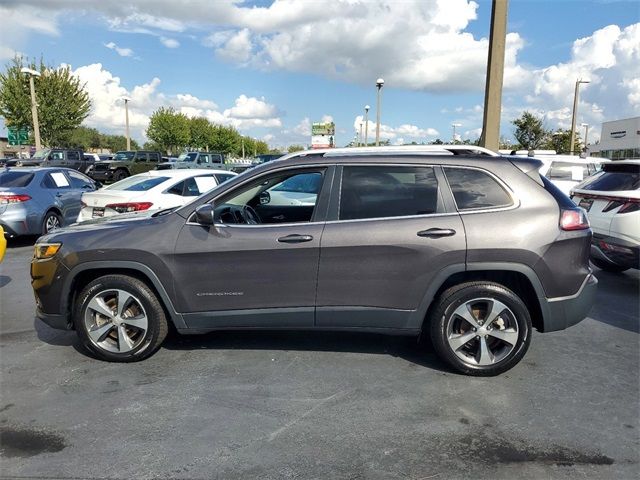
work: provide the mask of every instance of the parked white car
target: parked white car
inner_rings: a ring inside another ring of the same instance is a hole
[[[537,154],[532,157],[543,162],[543,166],[540,169],[540,174],[546,177],[564,193],[569,195],[571,189],[590,176],[600,171],[604,163],[610,162],[610,160],[596,157],[589,157],[583,158],[578,156],[568,155],[546,154]]]
[[[206,169],[183,169],[179,170],[155,170],[132,176],[112,184],[94,192],[82,194],[82,207],[77,222],[124,213],[145,210],[151,210],[171,208],[184,205],[223,182],[237,175],[226,170]]]
[[[571,197],[574,202],[586,210],[593,232],[591,251],[591,261],[598,267],[607,271],[620,272],[631,268],[640,269],[640,160],[629,160],[625,161],[614,161],[603,165],[603,171],[589,178],[572,189]]]

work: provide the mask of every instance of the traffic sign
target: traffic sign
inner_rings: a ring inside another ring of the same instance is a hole
[[[23,145],[27,144],[29,133],[28,129],[26,128],[8,127],[8,145]]]

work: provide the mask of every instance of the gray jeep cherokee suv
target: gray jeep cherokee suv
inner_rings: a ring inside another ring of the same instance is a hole
[[[171,321],[179,333],[197,333],[223,329],[290,329],[364,331],[430,337],[439,356],[458,371],[473,375],[496,375],[514,366],[526,354],[534,327],[541,332],[559,331],[584,319],[593,301],[597,282],[588,265],[591,232],[584,213],[538,173],[539,160],[455,154],[431,149],[355,148],[299,152],[259,166],[223,184],[182,208],[157,212],[115,216],[63,228],[38,239],[31,268],[38,317],[54,328],[75,329],[85,347],[103,360],[130,362],[148,357],[161,346]]]

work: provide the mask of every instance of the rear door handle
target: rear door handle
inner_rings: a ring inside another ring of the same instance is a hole
[[[299,243],[308,242],[313,240],[313,237],[310,235],[303,235],[293,234],[291,235],[290,235],[278,238],[277,241],[283,243]]]
[[[420,237],[433,238],[446,237],[455,235],[456,231],[452,229],[430,228],[431,229],[423,230],[416,233]]]

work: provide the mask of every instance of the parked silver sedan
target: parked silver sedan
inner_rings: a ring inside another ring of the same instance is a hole
[[[98,186],[95,181],[77,171],[64,168],[53,168],[37,167],[35,168],[8,168],[0,171],[0,224],[7,236],[33,235],[45,234],[57,227],[74,223],[81,208],[81,193],[97,190]]]

